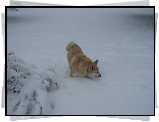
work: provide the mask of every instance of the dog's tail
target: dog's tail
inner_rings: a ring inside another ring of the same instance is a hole
[[[66,48],[66,51],[69,51],[70,48],[78,44],[74,43],[76,42],[71,41],[71,43],[70,41]]]

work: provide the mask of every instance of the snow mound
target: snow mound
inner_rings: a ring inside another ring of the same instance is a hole
[[[8,115],[47,115],[53,110],[54,106],[53,101],[49,99],[49,92],[56,90],[60,87],[60,86],[58,82],[58,78],[54,72],[46,70],[36,69],[32,67],[27,65],[22,59],[15,55],[14,51],[10,51],[7,55],[7,93],[8,111],[7,109]]]

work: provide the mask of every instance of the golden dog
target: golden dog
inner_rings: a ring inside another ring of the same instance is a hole
[[[84,54],[83,53],[80,47],[74,42],[71,42],[67,45],[66,50],[67,52],[68,50],[67,57],[68,61],[70,70],[70,77],[73,77],[73,74],[77,72],[88,78],[95,77],[101,77],[101,73],[100,75],[99,70],[97,66],[98,60],[97,60],[94,62]]]

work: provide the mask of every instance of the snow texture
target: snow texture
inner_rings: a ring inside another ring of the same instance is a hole
[[[7,98],[7,114],[10,115],[153,115],[154,113],[154,14],[153,16],[154,10],[150,8],[81,8],[18,8],[18,11],[14,11],[8,10],[7,15]],[[89,79],[76,74],[72,77],[69,77],[69,68],[67,60],[67,51],[65,51],[67,44],[71,41],[76,42],[82,49],[85,54],[94,61],[98,58],[98,66],[102,77]]]
[[[49,115],[54,106],[52,101],[49,96],[48,92],[56,90],[59,88],[58,83],[57,76],[52,73],[51,71],[43,70],[39,70],[35,69],[30,66],[27,65],[23,60],[16,56],[14,52],[10,51],[7,56],[8,60],[7,61],[7,106],[8,104],[7,110],[8,114],[12,115]]]

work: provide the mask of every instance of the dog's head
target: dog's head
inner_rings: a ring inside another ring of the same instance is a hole
[[[101,74],[99,73],[99,69],[97,65],[98,61],[97,59],[95,62],[93,62],[88,66],[87,71],[89,77],[101,77]]]

